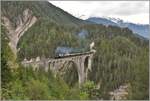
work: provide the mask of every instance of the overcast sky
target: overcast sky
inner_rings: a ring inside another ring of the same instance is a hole
[[[82,19],[86,19],[90,17],[111,17],[123,19],[125,21],[136,23],[147,24],[149,23],[149,2],[147,1],[50,1],[52,4],[66,11],[74,16]]]

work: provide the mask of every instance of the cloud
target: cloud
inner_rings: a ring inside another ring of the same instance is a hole
[[[86,19],[90,17],[96,16],[97,17],[107,16],[108,17],[119,17],[124,20],[134,19],[132,18],[134,17],[138,17],[140,18],[135,18],[137,21],[134,20],[134,22],[139,23],[148,23],[149,21],[149,2],[147,1],[49,1],[53,4],[57,6],[66,11],[74,16],[78,17],[82,19]],[[144,20],[139,20],[142,19]],[[85,16],[82,16],[83,15]]]
[[[123,2],[119,1],[121,2],[116,1],[112,1],[110,2],[99,2],[99,6],[93,11],[92,10],[92,14],[96,14],[97,12],[97,14],[110,15],[121,15],[128,16],[138,14],[148,13],[149,11],[147,3],[149,2],[142,2],[144,1],[138,2],[133,1],[127,2],[129,1],[125,2],[125,1]]]
[[[114,8],[114,13],[112,10],[112,14],[113,13],[117,15],[125,15],[126,16],[138,14],[148,13],[149,12],[148,7],[147,5],[146,7],[146,3],[140,2],[130,2],[132,3],[127,2],[129,3],[125,2],[123,3],[122,3],[117,7],[116,8],[115,10]]]

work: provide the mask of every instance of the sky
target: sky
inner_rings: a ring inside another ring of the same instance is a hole
[[[90,17],[108,17],[119,18],[127,22],[130,22],[142,24],[148,24],[149,22],[149,1],[49,1],[49,2],[58,7],[71,14],[76,17],[84,20]]]

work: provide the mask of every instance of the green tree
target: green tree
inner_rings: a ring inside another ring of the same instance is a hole
[[[50,99],[50,98],[49,94],[48,96],[49,90],[48,86],[44,83],[43,83],[38,80],[33,80],[29,81],[28,85],[27,83],[26,93],[29,98],[29,99],[34,100],[45,100]]]

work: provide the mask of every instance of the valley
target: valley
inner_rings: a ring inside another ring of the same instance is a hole
[[[1,99],[4,100],[97,100],[102,99],[107,100],[114,99],[123,100],[121,99],[136,100],[148,100],[149,98],[149,40],[148,39],[135,34],[131,29],[125,27],[121,27],[116,26],[93,23],[90,21],[78,19],[70,14],[46,1],[2,1],[1,4],[1,41],[1,86]],[[125,97],[117,97],[117,94],[125,94]],[[27,66],[22,63],[29,64],[33,64]]]

